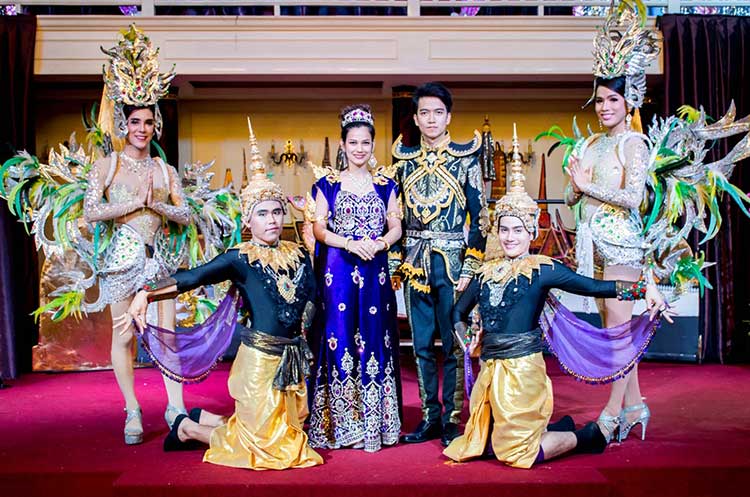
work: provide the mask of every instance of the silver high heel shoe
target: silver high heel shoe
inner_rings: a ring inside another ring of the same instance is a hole
[[[621,442],[626,439],[634,426],[640,423],[642,428],[641,436],[641,440],[645,440],[646,429],[651,415],[650,411],[646,403],[639,404],[623,408],[620,413],[620,427],[618,437],[618,441]],[[640,410],[640,415],[635,419],[631,421],[628,421],[626,414],[632,412]]]
[[[143,442],[143,430],[142,426],[139,428],[132,428],[127,426],[131,420],[138,419],[142,423],[142,412],[139,406],[138,408],[130,409],[125,408],[126,415],[124,435],[125,444],[130,445],[139,444]]]
[[[168,404],[165,411],[164,416],[165,421],[171,430],[173,424],[177,417],[181,414],[188,414],[185,409],[180,409],[170,404]]]
[[[614,416],[608,415],[603,410],[597,421],[601,431],[605,438],[607,444],[609,444],[614,436],[616,431],[620,425],[621,416]]]

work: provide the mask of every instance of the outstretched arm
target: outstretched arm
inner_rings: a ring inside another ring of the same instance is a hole
[[[218,256],[209,262],[190,270],[179,271],[170,277],[159,280],[148,282],[135,296],[128,310],[140,331],[145,325],[145,314],[149,302],[170,299],[181,293],[191,290],[200,286],[213,284],[228,280],[232,280],[236,278],[233,260],[239,256],[237,250],[231,250]]]
[[[645,299],[652,318],[659,312],[667,311],[665,300],[654,284],[646,284],[642,279],[636,282],[617,280],[598,280],[577,274],[559,262],[555,262],[553,267],[544,271],[543,283],[546,288],[556,288],[579,295],[604,298],[616,298],[620,300],[632,300]],[[671,322],[670,315],[664,314],[667,321]]]

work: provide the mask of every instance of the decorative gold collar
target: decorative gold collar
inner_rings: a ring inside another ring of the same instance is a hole
[[[275,273],[284,268],[288,273],[295,271],[299,266],[304,258],[303,253],[298,244],[287,241],[282,241],[276,246],[261,245],[251,241],[241,243],[236,246],[240,254],[246,254],[249,264],[258,261],[264,267],[269,266]]]
[[[433,151],[439,151],[447,147],[451,142],[450,132],[446,131],[444,135],[438,140],[434,146],[428,145],[423,135],[421,138],[421,149],[426,152]]]
[[[542,255],[529,255],[527,256],[514,259],[502,258],[485,262],[478,272],[480,282],[484,283],[489,281],[505,285],[512,279],[517,280],[520,275],[531,281],[534,270],[540,270],[542,265],[547,265],[552,266],[554,262],[552,258]]]

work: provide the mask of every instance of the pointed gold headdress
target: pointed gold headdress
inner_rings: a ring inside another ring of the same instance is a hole
[[[127,30],[121,31],[117,45],[109,50],[101,49],[110,58],[108,66],[103,67],[103,74],[106,95],[114,108],[114,133],[120,138],[127,136],[127,123],[123,105],[132,105],[142,107],[154,105],[155,131],[157,138],[161,136],[163,121],[157,101],[168,93],[171,80],[175,77],[174,65],[170,72],[160,73],[157,57],[159,52],[158,48],[153,48],[151,40],[132,23]]]
[[[594,76],[610,79],[625,76],[625,100],[631,108],[641,108],[646,91],[646,69],[659,54],[657,35],[646,27],[646,8],[641,0],[621,0],[616,9],[612,0],[608,14],[604,24],[599,30],[594,39],[594,63],[593,70]],[[586,106],[595,98],[596,85],[593,93]]]
[[[537,204],[528,194],[525,188],[525,176],[523,172],[523,166],[519,150],[519,145],[516,128],[516,124],[514,122],[512,145],[512,159],[510,163],[510,186],[507,193],[496,203],[495,210],[495,232],[499,225],[500,218],[506,216],[513,216],[519,218],[528,232],[532,234],[534,239],[538,234],[538,222],[540,211]]]
[[[266,172],[266,168],[259,150],[257,140],[253,131],[249,116],[248,118],[249,142],[249,164],[248,166],[250,171],[248,184],[241,191],[240,196],[242,207],[242,221],[245,226],[249,227],[252,214],[256,205],[261,202],[271,200],[278,201],[286,213],[286,201],[284,193],[279,185],[269,179]]]

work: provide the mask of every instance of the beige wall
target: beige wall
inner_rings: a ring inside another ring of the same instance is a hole
[[[338,113],[341,107],[364,100],[374,108],[376,123],[376,157],[380,163],[390,160],[391,132],[391,103],[389,99],[359,98],[356,93],[344,99],[329,98],[322,100],[298,98],[264,100],[256,98],[245,100],[181,100],[179,106],[180,167],[186,161],[215,161],[214,187],[223,183],[226,168],[231,168],[236,185],[242,178],[242,149],[247,147],[246,116],[250,116],[262,152],[265,158],[273,138],[277,152],[281,152],[286,139],[292,139],[298,152],[300,138],[311,160],[318,164],[322,161],[325,136],[330,137],[331,159],[335,160],[339,136]],[[450,131],[455,141],[469,141],[475,129],[481,129],[485,114],[490,117],[494,137],[509,149],[513,122],[517,123],[522,152],[526,152],[529,140],[553,124],[560,124],[569,135],[573,115],[578,114],[580,127],[595,126],[592,111],[580,109],[580,103],[585,100],[585,92],[563,99],[528,97],[516,100],[506,95],[501,98],[477,97],[465,91],[466,96],[456,98]],[[80,117],[81,104],[88,102],[78,99],[43,101],[38,104],[45,118],[37,121],[37,150],[40,154],[46,148],[68,139],[71,131],[76,131],[80,141],[86,136]],[[313,181],[312,171],[308,168],[270,167],[276,180],[291,194],[305,194]],[[562,153],[557,150],[547,161],[547,190],[549,198],[561,198],[565,182],[560,165]],[[537,165],[527,169],[529,194],[536,196],[538,192],[541,154],[548,150],[551,139],[532,144],[537,156]],[[572,226],[572,218],[564,207],[562,211],[567,224]]]

